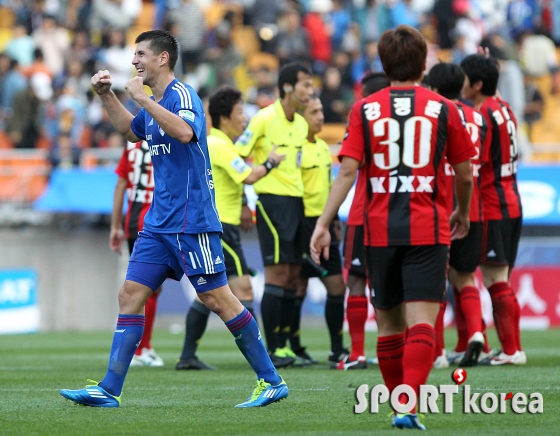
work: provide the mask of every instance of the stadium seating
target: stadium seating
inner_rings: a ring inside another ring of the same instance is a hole
[[[43,191],[47,184],[51,166],[47,158],[48,151],[43,149],[20,150],[10,149],[0,149],[0,202],[5,202],[24,203],[31,202],[38,198]]]

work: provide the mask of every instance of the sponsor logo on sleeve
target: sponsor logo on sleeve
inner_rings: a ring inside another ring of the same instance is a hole
[[[246,146],[249,142],[251,139],[254,133],[248,130],[245,130],[243,134],[241,136],[238,141],[238,143],[244,146]]]
[[[180,117],[184,119],[189,121],[194,122],[195,118],[195,114],[189,110],[180,110],[178,114]]]
[[[231,161],[230,164],[234,170],[240,174],[242,174],[247,168],[248,167],[244,160],[239,157],[237,157]]]

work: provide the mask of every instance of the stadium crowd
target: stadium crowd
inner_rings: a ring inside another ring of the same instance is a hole
[[[135,113],[140,109],[123,91],[125,82],[133,73],[133,67],[123,60],[131,57],[134,50],[132,42],[135,35],[150,28],[167,29],[177,37],[180,47],[179,61],[175,70],[177,76],[193,86],[204,100],[222,84],[233,85],[243,92],[248,117],[274,101],[278,68],[290,61],[299,61],[309,66],[324,109],[325,123],[344,123],[366,71],[382,71],[376,46],[382,32],[403,23],[419,29],[429,42],[427,73],[443,52],[457,64],[482,42],[491,47],[493,56],[499,58],[502,72],[498,87],[505,100],[510,103],[520,125],[532,126],[542,115],[543,97],[534,82],[535,78],[558,73],[554,44],[560,42],[560,0],[280,0],[213,1],[209,0],[156,0],[152,3],[139,0],[22,0],[1,0],[0,5],[0,140],[2,147],[31,148],[38,147],[50,149],[53,166],[78,166],[81,150],[90,147],[123,147],[124,142],[111,125],[106,113],[90,89],[89,78],[99,69],[111,69],[115,90],[125,106]],[[523,129],[519,142],[527,143]]]

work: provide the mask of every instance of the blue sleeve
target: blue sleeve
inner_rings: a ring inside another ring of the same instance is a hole
[[[206,134],[206,120],[202,102],[200,98],[191,86],[178,82],[172,88],[175,92],[175,98],[173,98],[173,106],[172,111],[190,125],[194,133],[193,141],[196,141]]]
[[[143,107],[139,112],[134,118],[131,123],[131,129],[134,134],[139,138],[144,140],[146,139],[145,134],[145,110]]]

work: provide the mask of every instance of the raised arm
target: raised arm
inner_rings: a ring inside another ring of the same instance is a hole
[[[131,123],[134,117],[122,104],[111,88],[111,79],[109,71],[105,70],[99,70],[91,79],[92,88],[99,96],[103,105],[109,116],[110,121],[117,131],[130,142],[136,142],[140,140],[131,130]]]

